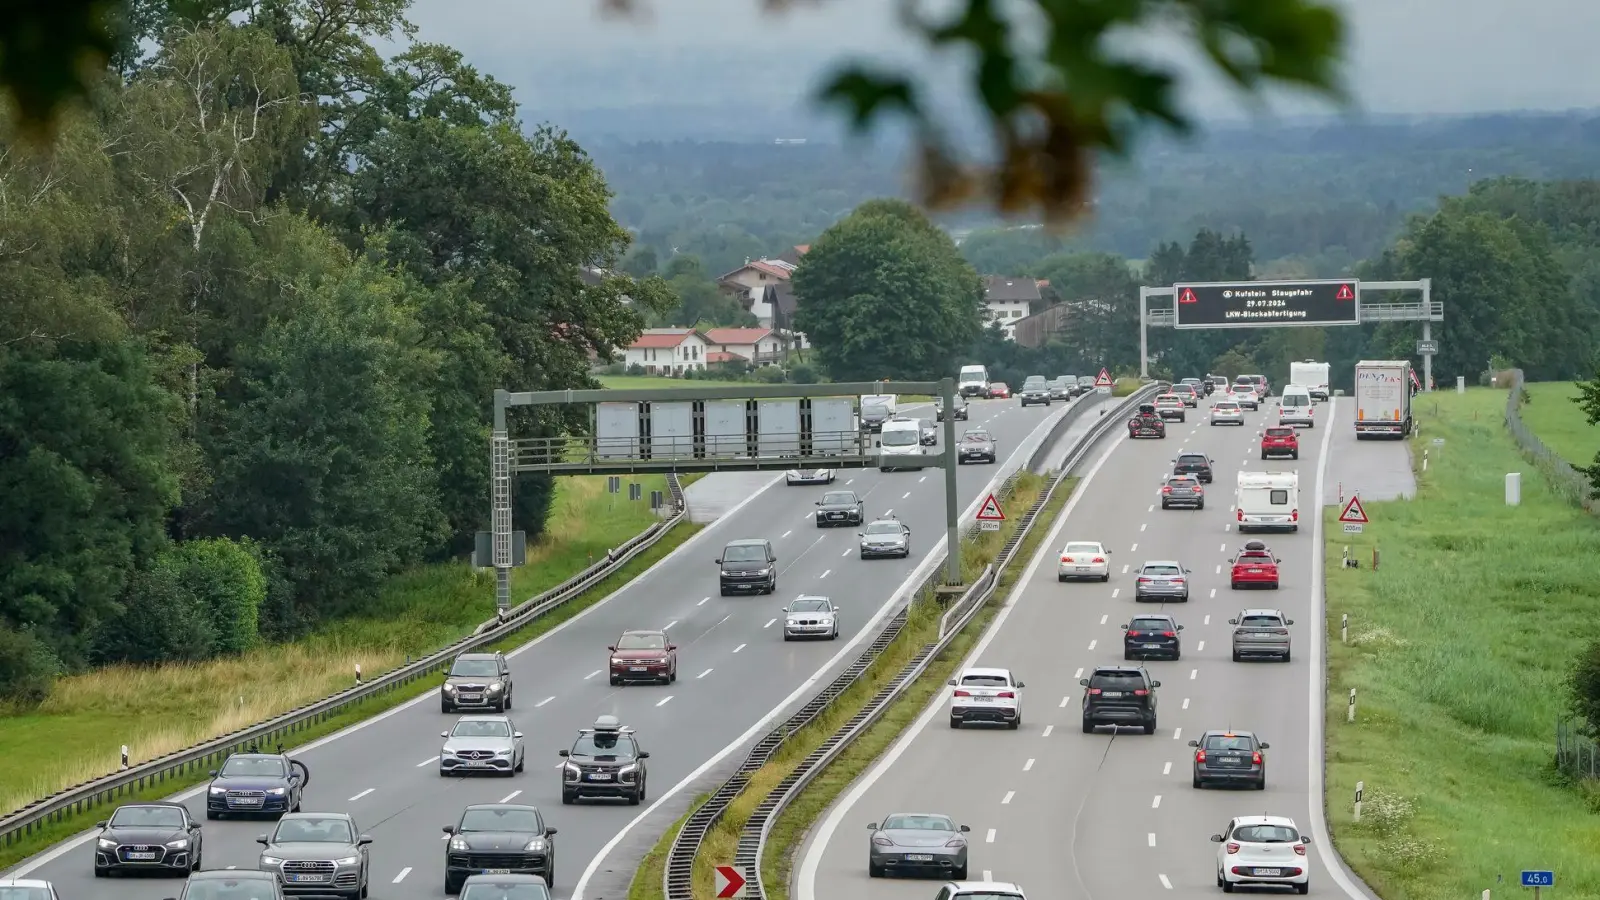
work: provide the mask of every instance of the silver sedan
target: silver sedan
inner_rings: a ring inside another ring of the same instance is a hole
[[[879,519],[868,524],[863,532],[859,533],[859,555],[861,559],[889,557],[907,558],[910,553],[910,529],[897,519]]]
[[[968,877],[968,825],[957,825],[949,816],[926,813],[899,813],[887,816],[882,822],[869,824],[869,876],[874,877],[906,873],[939,874],[960,882]]]
[[[1211,409],[1208,423],[1213,426],[1221,424],[1231,424],[1243,426],[1244,420],[1242,413],[1242,408],[1237,401],[1231,399],[1215,401]]]
[[[440,734],[445,740],[439,756],[440,774],[501,774],[509,777],[523,770],[525,761],[523,734],[516,730],[509,717],[501,715],[468,715],[460,718],[452,730]]]
[[[784,607],[784,629],[783,636],[785,641],[803,638],[822,638],[833,640],[839,637],[838,612],[830,598],[822,596],[802,595]]]

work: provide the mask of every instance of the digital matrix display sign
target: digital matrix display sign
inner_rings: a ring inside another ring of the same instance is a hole
[[[1175,306],[1175,328],[1217,328],[1356,325],[1360,321],[1360,282],[1354,279],[1304,281],[1267,281],[1228,283],[1174,284]]]

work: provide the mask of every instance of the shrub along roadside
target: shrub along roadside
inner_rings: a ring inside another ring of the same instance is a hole
[[[901,634],[857,682],[809,725],[792,736],[766,766],[754,773],[745,788],[706,837],[695,865],[694,888],[695,896],[712,896],[711,860],[732,860],[740,831],[754,809],[793,768],[856,713],[926,644],[937,638],[941,609],[927,592],[915,601]],[[984,565],[993,560],[1016,526],[1011,520],[999,532],[980,532],[976,539],[962,543],[962,571],[968,580],[980,573]],[[659,864],[652,873],[642,866],[630,887],[629,900],[659,900],[662,896],[662,873]],[[1017,478],[1008,502],[1015,508],[1025,509],[1035,501],[1047,483],[1046,478],[1029,473]],[[682,823],[665,832],[647,858],[664,859]],[[1076,484],[1068,481],[1049,504],[1057,510]],[[1038,522],[1046,522],[1052,513],[1048,508]],[[1036,544],[1041,533],[1036,530],[1029,540]],[[987,607],[975,619],[991,615]],[[964,633],[973,633],[971,624]]]
[[[414,573],[386,611],[400,618],[387,629],[380,620],[349,624],[350,630],[247,654],[242,660],[98,673],[63,680],[45,706],[60,702],[68,711],[51,717],[38,713],[0,718],[0,761],[30,759],[26,764],[0,765],[0,786],[5,786],[11,809],[65,786],[116,770],[118,745],[124,741],[143,759],[263,720],[348,685],[358,660],[370,677],[406,660],[393,644],[375,644],[378,637],[418,642],[420,652],[439,649],[494,615],[493,579],[473,576],[461,565],[466,582],[446,570]],[[592,528],[606,520],[586,486],[570,488],[569,502],[587,504],[587,520],[580,508],[568,522],[584,522],[583,527],[550,528],[549,539],[528,551],[531,563],[514,579],[514,597],[525,597],[559,583],[588,565],[597,536]],[[661,541],[575,601],[537,620],[502,643],[506,650],[526,643],[611,594],[699,531],[699,526],[684,522],[663,535]],[[409,689],[375,698],[293,743],[314,739],[433,689],[425,681]],[[137,753],[142,746],[118,735],[129,733],[172,741],[174,733],[191,733],[195,737],[156,753]],[[182,706],[187,701],[222,704],[222,713],[204,716]],[[31,840],[23,850],[9,849],[0,867],[49,844]],[[165,796],[182,787],[181,781],[170,781],[149,796]],[[71,760],[61,756],[63,746],[82,746],[87,752]],[[600,548],[600,554],[643,529],[630,526],[625,536]],[[82,823],[68,823],[52,840],[83,829]],[[241,694],[249,700],[231,709],[229,701]],[[111,716],[110,709],[129,709],[126,717]],[[187,721],[171,722],[168,718],[188,715]],[[536,557],[545,561],[533,572]],[[152,715],[152,699],[161,707]]]
[[[1592,623],[1600,610],[1592,558],[1600,523],[1551,494],[1546,478],[1522,459],[1502,423],[1505,390],[1473,389],[1464,394],[1436,393],[1417,405],[1428,440],[1440,439],[1414,500],[1366,504],[1371,522],[1360,536],[1342,534],[1334,507],[1324,512],[1329,675],[1326,716],[1327,810],[1335,844],[1346,861],[1383,897],[1475,896],[1525,868],[1556,869],[1569,884],[1600,884],[1600,822],[1583,795],[1552,770],[1554,725],[1567,711],[1567,679],[1590,634],[1552,623]],[[1503,502],[1503,473],[1523,473],[1522,504],[1513,508]],[[1352,821],[1355,782],[1365,785],[1362,822]],[[1346,723],[1348,691],[1357,688],[1356,724]],[[1346,570],[1340,562],[1346,544],[1363,567]],[[1341,644],[1340,621],[1348,613],[1350,642]],[[1380,569],[1370,569],[1372,547],[1381,549]]]

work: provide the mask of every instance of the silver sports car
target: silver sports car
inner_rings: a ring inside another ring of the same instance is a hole
[[[958,881],[966,880],[968,868],[968,826],[956,824],[946,815],[923,813],[898,813],[886,817],[882,822],[869,825],[869,876],[874,877],[904,873],[935,874]]]

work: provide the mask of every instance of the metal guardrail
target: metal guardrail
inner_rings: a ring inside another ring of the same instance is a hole
[[[1524,401],[1524,375],[1521,369],[1514,369],[1509,372],[1511,382],[1505,409],[1505,422],[1524,456],[1545,474],[1553,490],[1565,500],[1592,513],[1600,511],[1595,488],[1586,474],[1575,469],[1571,464],[1545,445],[1521,420],[1520,411]]]
[[[871,726],[977,611],[998,585],[998,576],[1027,535],[1038,513],[1074,465],[1119,420],[1121,412],[1160,388],[1151,384],[1129,396],[1077,443],[1057,477],[1021,519],[998,556],[951,607],[963,610],[959,624],[946,633],[950,610],[941,622],[941,638],[922,647],[907,665],[848,722],[803,761],[765,797],[743,827],[734,862],[747,874],[746,900],[760,900],[766,896],[760,875],[760,855],[776,814],[861,731]],[[669,850],[663,884],[666,900],[692,900],[693,866],[704,838],[747,784],[751,776],[766,764],[795,732],[821,714],[870,667],[901,631],[919,590],[894,616],[861,657],[799,712],[757,743],[737,772],[685,821]],[[1030,459],[1047,450],[1076,414],[1068,413]],[[1009,493],[1021,471],[1002,481],[1001,492]],[[928,584],[938,583],[936,573]]]
[[[32,837],[34,833],[99,805],[121,801],[125,796],[209,770],[225,756],[252,746],[270,745],[327,721],[354,705],[434,675],[449,665],[456,655],[500,642],[550,612],[579,597],[650,547],[687,517],[683,490],[676,475],[668,474],[667,485],[673,508],[672,515],[609,552],[605,559],[478,627],[473,634],[428,655],[347,689],[262,722],[52,794],[0,818],[0,846],[7,849]]]

